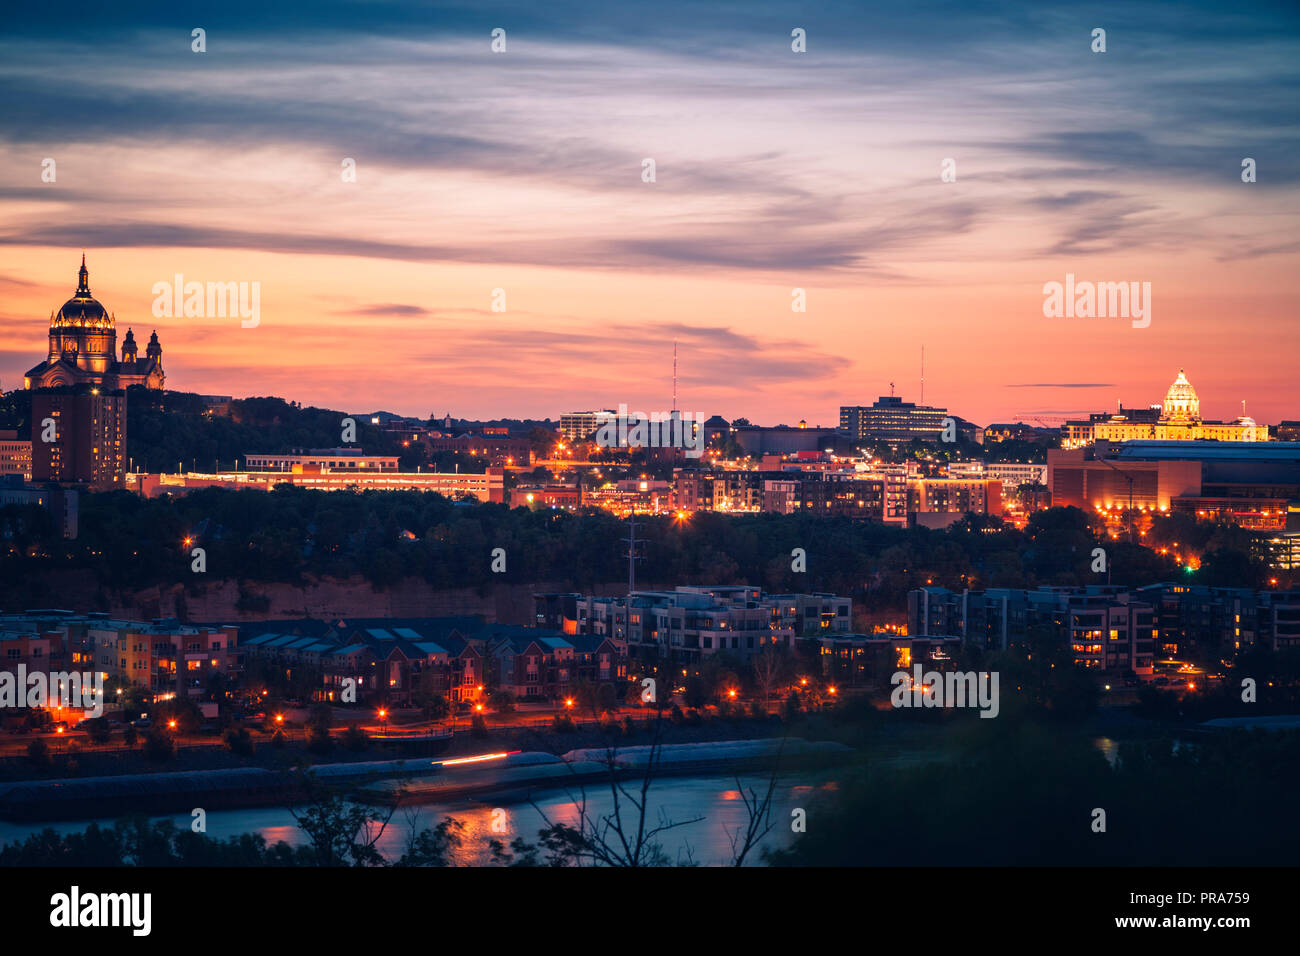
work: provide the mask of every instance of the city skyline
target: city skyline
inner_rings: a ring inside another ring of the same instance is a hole
[[[1086,406],[1070,409],[1047,409],[1013,413],[998,419],[976,422],[982,425],[992,424],[996,421],[1009,422],[1014,421],[1032,425],[1036,423],[1055,427],[1070,418],[1085,418],[1092,413],[1115,412],[1117,406],[1122,405],[1129,410],[1160,406],[1160,401],[1142,397],[1137,401],[1126,400],[1125,396],[1116,395],[1113,405],[1109,408],[1098,405]],[[512,419],[518,420],[533,419],[546,419],[559,420],[562,414],[587,409],[599,409],[600,402],[579,402],[561,412],[528,410],[524,412],[509,410],[497,415],[475,416],[471,414],[454,414],[449,410],[444,413],[434,409],[428,413],[400,411],[395,407],[345,405],[341,410],[357,413],[366,412],[388,411],[419,419],[440,418],[449,413],[453,419],[474,420]],[[871,396],[871,402],[883,398],[884,394],[895,395],[907,402],[928,407],[938,407],[971,421],[969,416],[962,415],[962,409],[939,405],[932,400],[924,402],[924,379],[919,379],[917,393],[907,394],[903,390],[909,383],[888,382],[888,393]],[[1113,385],[1098,383],[1074,383],[1053,385],[1049,383],[1029,383],[1021,385],[1007,386],[1011,388],[1044,388],[1096,390],[1111,389]],[[835,427],[838,415],[829,422],[809,421],[801,416],[791,417],[778,414],[772,420],[755,420],[753,424],[774,425],[779,424],[794,425],[802,421],[814,427]],[[224,388],[229,391],[229,377],[213,379],[218,387],[214,389],[187,388],[179,385],[174,386],[174,390],[189,392],[219,392]],[[169,320],[150,317],[140,324],[142,328],[155,326]],[[291,401],[298,401],[304,404],[314,404],[295,397],[295,393],[288,392],[275,396]],[[1249,414],[1246,406],[1250,399],[1242,399],[1236,409],[1237,415]],[[670,388],[675,387],[676,364],[670,367]],[[124,328],[117,328],[117,332],[124,337],[134,327],[128,322]],[[236,398],[254,397],[254,391],[246,394],[234,394]],[[1226,421],[1238,416],[1225,412],[1222,417]],[[1220,404],[1211,399],[1206,407],[1213,408]],[[743,405],[741,414],[729,416],[733,418],[746,417]],[[401,403],[402,407],[409,407],[409,402]],[[231,321],[238,321],[238,316],[232,316]],[[115,311],[106,307],[107,311],[115,315]],[[83,252],[83,282],[85,269]],[[1283,403],[1284,414],[1288,407]],[[842,409],[847,402],[837,407]],[[1179,376],[1184,373],[1180,367]],[[1276,421],[1287,420],[1279,417]],[[1257,419],[1252,413],[1250,418]],[[205,321],[200,319],[187,321]],[[865,401],[860,404],[870,404]]]
[[[168,386],[192,392],[280,396],[307,404],[484,419],[604,407],[669,408],[672,342],[678,342],[680,407],[759,421],[834,426],[838,408],[890,393],[921,402],[921,348],[925,348],[925,401],[977,422],[1060,418],[1158,401],[1172,371],[1183,366],[1204,397],[1206,417],[1275,421],[1294,418],[1289,375],[1297,334],[1296,106],[1289,92],[1296,14],[1285,9],[1180,16],[1152,7],[944,13],[940,30],[923,10],[885,22],[846,13],[671,11],[649,26],[622,10],[540,23],[525,7],[429,14],[410,4],[368,8],[365,35],[352,17],[313,8],[287,45],[281,15],[241,5],[202,24],[92,12],[56,27],[20,11],[3,42],[0,123],[0,383],[11,389],[40,353],[48,315],[70,294],[84,246],[96,297],[142,338],[155,328],[167,345]],[[1096,282],[1151,282],[1152,322],[1043,317],[1043,285],[1070,275]],[[261,283],[261,322],[152,316],[153,286],[178,274],[201,281]],[[1089,49],[1096,26],[1109,30],[1106,53]],[[191,51],[191,27],[206,29],[206,52]],[[1258,181],[1242,182],[1242,158],[1257,161]],[[493,28],[507,30],[507,51],[491,52]],[[807,313],[790,311],[794,288],[806,290]],[[793,28],[806,30],[807,53],[791,51]],[[642,182],[644,158],[656,160],[656,182]],[[41,181],[44,159],[58,163],[55,182]],[[955,159],[956,182],[940,179],[946,158]],[[344,159],[356,160],[356,182],[340,176]],[[506,312],[492,311],[495,289],[505,290]]]

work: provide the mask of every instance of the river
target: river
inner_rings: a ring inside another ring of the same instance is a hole
[[[534,793],[535,807],[528,803],[497,803],[469,800],[409,807],[396,811],[375,847],[390,861],[401,856],[411,832],[434,826],[449,815],[464,824],[462,848],[453,861],[460,865],[480,865],[492,862],[488,842],[494,837],[506,843],[520,834],[533,843],[546,820],[578,826],[582,792],[557,790]],[[734,777],[712,776],[663,778],[651,786],[647,826],[658,825],[662,814],[681,825],[661,835],[660,841],[670,860],[677,862],[691,860],[702,865],[730,865],[733,856],[728,832],[745,828],[748,816]],[[296,846],[309,842],[287,808],[273,807],[214,811],[206,813],[206,834],[219,840],[247,833],[260,833],[270,845],[282,841]],[[759,847],[775,849],[787,845],[793,837],[792,810],[808,807],[815,796],[836,786],[831,772],[779,779],[773,798],[773,828]],[[37,824],[0,821],[0,843],[7,844],[47,828],[63,833],[84,831],[93,821],[108,827],[112,818]],[[607,787],[589,786],[586,792],[588,816],[609,814],[613,800]],[[763,796],[768,780],[761,776],[742,777],[742,784]],[[171,819],[179,829],[191,828],[191,813],[151,819]],[[761,864],[758,853],[751,853],[746,864]],[[622,807],[625,821],[631,808],[625,798]],[[499,832],[492,831],[495,818]]]

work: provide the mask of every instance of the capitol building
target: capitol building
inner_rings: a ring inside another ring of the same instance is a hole
[[[1096,441],[1122,442],[1140,440],[1174,441],[1203,439],[1242,442],[1269,441],[1268,429],[1244,414],[1229,422],[1204,420],[1201,416],[1199,396],[1181,368],[1161,404],[1142,409],[1127,409],[1121,405],[1116,413],[1095,413],[1086,421],[1068,421],[1062,427],[1062,449],[1082,447]]]
[[[83,254],[78,284],[73,296],[50,316],[49,349],[46,360],[28,371],[24,377],[24,389],[35,389],[88,384],[113,390],[139,385],[154,389],[163,389],[165,378],[162,365],[162,349],[155,331],[147,344],[144,357],[140,358],[133,332],[129,327],[122,345],[121,360],[117,359],[115,319],[91,294],[88,284],[88,272]]]

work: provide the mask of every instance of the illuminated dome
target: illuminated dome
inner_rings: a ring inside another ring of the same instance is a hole
[[[84,251],[74,296],[50,315],[49,344],[46,360],[28,370],[24,376],[24,389],[54,388],[87,384],[114,390],[140,386],[151,389],[164,389],[165,375],[162,365],[162,350],[156,332],[152,335],[141,360],[134,336],[129,329],[123,345],[121,362],[116,357],[115,318],[91,295]]]
[[[66,302],[56,313],[51,322],[51,328],[89,328],[112,329],[113,319],[102,305],[91,295],[88,285],[88,273],[84,255],[79,274],[79,283],[73,297]]]
[[[1179,422],[1200,421],[1199,398],[1195,390],[1186,377],[1184,370],[1180,369],[1177,377],[1168,390],[1162,405],[1161,420]]]

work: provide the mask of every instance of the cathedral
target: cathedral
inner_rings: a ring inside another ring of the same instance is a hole
[[[59,387],[87,383],[109,389],[124,389],[133,385],[143,385],[152,389],[163,389],[165,379],[162,364],[162,350],[156,332],[152,334],[143,359],[139,357],[133,331],[129,328],[123,341],[121,361],[115,359],[116,341],[115,318],[91,294],[88,284],[88,274],[84,255],[74,296],[50,316],[48,359],[25,373],[24,388],[31,389]]]

